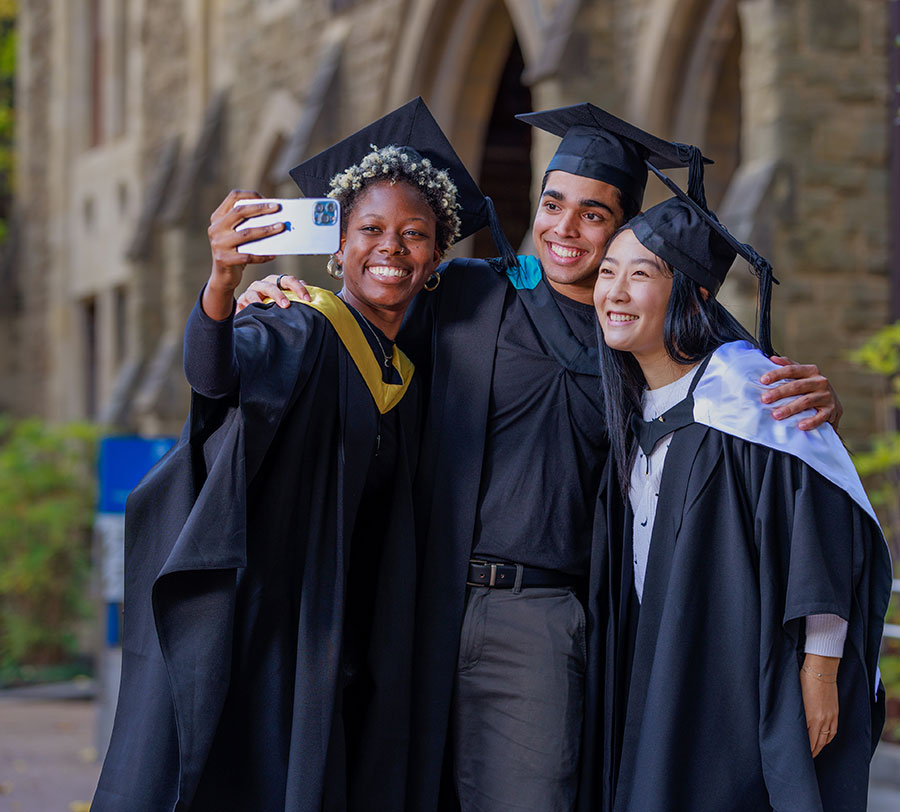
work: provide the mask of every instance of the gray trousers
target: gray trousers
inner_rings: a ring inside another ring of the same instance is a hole
[[[573,591],[563,588],[527,588],[519,592],[483,587],[470,587],[462,629],[452,713],[452,737],[455,781],[462,812],[568,812],[574,805],[577,788],[586,660],[584,611]]]

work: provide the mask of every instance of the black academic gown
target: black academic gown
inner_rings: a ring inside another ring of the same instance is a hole
[[[433,294],[421,294],[410,310],[398,339],[431,384],[416,482],[417,536],[424,545],[417,614],[414,674],[413,731],[408,809],[418,812],[459,809],[449,770],[448,726],[461,625],[465,607],[467,567],[472,550],[488,420],[494,360],[504,301],[511,282],[488,261],[454,259],[443,271],[441,284]],[[560,366],[595,374],[599,364],[596,347],[585,348],[575,339],[547,289],[542,286],[523,295],[530,318],[549,335],[564,336],[551,350]],[[592,591],[600,592],[597,579],[605,578],[605,556],[600,556],[595,568],[592,555]],[[596,730],[588,729],[584,745],[592,751],[602,749],[592,738]]]
[[[367,719],[355,719],[360,757],[350,783],[357,793],[347,800],[341,705],[343,683],[341,648],[350,537],[357,520],[356,510],[374,447],[376,408],[352,358],[323,314],[296,303],[287,311],[253,307],[238,316],[235,333],[241,376],[239,397],[220,402],[194,394],[191,415],[180,441],[132,493],[127,507],[125,621],[122,680],[114,731],[92,808],[98,812],[160,812],[172,810],[396,810],[402,807],[408,738],[408,706],[415,567],[411,502],[411,472],[416,449],[418,398],[412,386],[398,406],[401,428],[393,503],[379,573],[368,668],[374,686]]]
[[[869,762],[884,720],[883,695],[876,698],[876,670],[882,625],[891,585],[886,546],[874,521],[843,491],[794,456],[694,423],[677,431],[666,456],[641,605],[636,617],[630,544],[633,517],[627,508],[621,545],[622,509],[610,460],[606,510],[597,515],[611,529],[609,595],[612,617],[605,687],[606,717],[600,720],[594,703],[591,722],[606,729],[606,751],[594,753],[593,769],[604,789],[603,806],[621,812],[724,812],[865,810]],[[818,613],[835,614],[850,621],[838,678],[840,713],[837,736],[814,761],[811,757],[799,680],[803,648],[803,617]]]

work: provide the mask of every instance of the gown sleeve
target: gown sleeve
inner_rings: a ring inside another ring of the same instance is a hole
[[[811,767],[815,771],[824,808],[829,809],[836,798],[855,798],[864,805],[869,761],[883,724],[884,704],[878,690],[877,661],[883,617],[890,591],[890,567],[885,543],[876,525],[848,494],[794,456],[748,444],[744,449],[750,486],[747,493],[756,494],[753,518],[755,544],[758,551],[761,618],[759,658],[760,746],[764,774],[774,809],[791,809],[797,774]],[[820,614],[835,615],[847,621],[847,634],[838,676],[840,712],[837,737],[811,764],[798,671],[804,647],[804,618]]]
[[[233,332],[234,322],[234,305],[230,316],[222,321],[213,320],[202,309],[202,290],[186,322],[184,341],[184,370],[188,383],[195,392],[212,399],[222,398],[234,392],[238,385],[239,373],[237,361],[235,357]]]

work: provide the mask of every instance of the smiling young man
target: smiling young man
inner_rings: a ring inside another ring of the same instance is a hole
[[[552,171],[546,176],[532,230],[534,246],[548,284],[561,293],[577,301],[590,303],[597,272],[606,244],[611,236],[625,221],[619,189],[606,182],[561,171]]]
[[[424,548],[418,601],[414,717],[407,809],[424,812],[442,809],[550,812],[592,808],[593,783],[602,777],[586,769],[579,788],[579,759],[594,764],[603,746],[597,728],[583,722],[601,685],[598,651],[589,645],[584,598],[603,591],[603,555],[592,555],[594,508],[608,448],[600,391],[600,371],[592,290],[609,236],[639,210],[647,175],[645,157],[664,168],[690,164],[698,172],[700,153],[660,140],[587,104],[523,117],[564,137],[547,170],[533,230],[536,257],[520,257],[518,269],[506,274],[484,260],[455,260],[446,265],[439,288],[416,299],[397,338],[431,388],[416,484],[417,525]],[[824,406],[816,421],[824,421],[835,408],[821,376],[808,383],[794,382],[778,396],[816,391],[788,410]],[[287,300],[270,284],[260,284],[254,294]],[[791,366],[789,376],[797,379],[811,370]]]

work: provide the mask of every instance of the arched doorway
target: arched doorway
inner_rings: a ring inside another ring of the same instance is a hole
[[[679,91],[672,119],[672,135],[699,144],[705,153],[714,158],[715,163],[705,173],[707,198],[713,208],[718,207],[741,160],[741,136],[742,116],[741,71],[742,35],[736,3],[732,0],[712,0],[698,8],[697,34],[694,40],[687,40]]]
[[[515,121],[514,114],[531,110],[531,95],[521,80],[530,50],[517,35],[516,25],[528,25],[531,19],[512,18],[504,0],[432,0],[415,5],[404,40],[423,43],[417,51],[399,53],[388,98],[393,106],[421,94],[484,192],[494,199],[500,219],[514,248],[528,232],[530,217],[531,157],[531,128]],[[486,229],[473,240],[462,241],[457,250],[462,255],[493,256],[496,252]]]
[[[742,35],[736,0],[655,0],[653,22],[645,31],[640,44],[640,52],[649,56],[638,65],[630,94],[630,114],[634,121],[665,137],[699,145],[716,163],[706,169],[707,198],[714,209],[720,205],[742,158],[742,106],[741,71]],[[645,206],[669,196],[657,183],[649,186]],[[686,183],[686,173],[675,172],[676,179]]]

